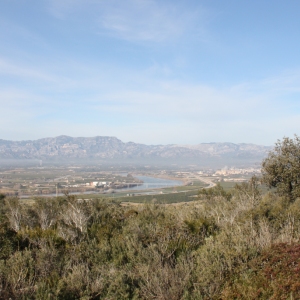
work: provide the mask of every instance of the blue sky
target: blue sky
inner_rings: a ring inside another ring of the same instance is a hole
[[[227,142],[272,145],[284,136],[300,135],[300,1],[293,1],[187,0],[183,1],[123,0],[1,0],[0,5],[0,102],[1,106],[0,139],[21,140],[58,136],[63,134],[73,136],[115,136],[125,142],[131,141],[149,144],[196,144],[204,142]]]

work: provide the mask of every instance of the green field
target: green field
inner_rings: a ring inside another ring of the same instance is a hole
[[[235,187],[235,184],[236,186],[237,182],[229,182],[221,181],[220,184],[224,189],[226,191],[228,191]]]
[[[220,184],[224,189],[225,191],[229,191],[234,188],[236,184],[241,184],[237,182],[226,182],[222,181],[224,182],[220,182]],[[266,193],[271,190],[265,185],[261,185],[260,184],[259,189],[262,194],[266,194]],[[272,189],[272,191],[275,191],[275,189]]]
[[[198,194],[198,189],[194,189],[194,190],[183,192],[178,192],[163,194],[147,195],[143,195],[131,196],[119,198],[115,198],[122,202],[147,203],[152,202],[152,201],[156,201],[158,203],[170,203],[187,202],[195,200],[194,196]]]

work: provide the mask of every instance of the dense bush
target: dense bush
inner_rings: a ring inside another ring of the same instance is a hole
[[[183,205],[143,204],[132,206],[123,206],[115,202],[98,199],[87,201],[68,196],[52,199],[38,199],[30,205],[15,198],[2,199],[0,222],[0,299],[179,299],[276,299],[299,298],[300,216],[300,198],[292,202],[287,198],[270,193],[260,195],[257,179],[253,178],[249,183],[238,185],[229,193],[224,191],[218,186],[210,192],[202,192],[197,203],[192,203]]]
[[[275,300],[280,299],[300,299],[300,244],[291,244],[281,243],[279,244],[275,244],[263,251],[261,255],[249,262],[248,268],[240,272],[237,276],[233,277],[227,287],[223,291],[223,297],[229,299],[271,299]]]

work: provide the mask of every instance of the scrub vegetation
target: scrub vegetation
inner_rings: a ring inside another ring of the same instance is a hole
[[[253,177],[249,182],[236,185],[231,191],[226,191],[219,185],[199,192],[198,201],[179,206],[157,203],[124,206],[112,200],[104,199],[81,200],[69,195],[51,199],[37,198],[30,206],[16,198],[0,196],[0,299],[163,299],[167,300],[184,299],[300,299],[300,199],[297,195],[297,183],[292,183],[293,190],[285,194],[283,189],[274,189],[265,194],[261,194],[259,178]],[[274,157],[280,158],[281,153],[275,149],[264,162]],[[267,182],[270,173],[265,172],[261,181]]]

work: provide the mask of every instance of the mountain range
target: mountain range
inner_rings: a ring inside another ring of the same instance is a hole
[[[229,160],[256,161],[260,162],[267,154],[271,149],[271,147],[244,143],[239,144],[229,143],[203,143],[195,145],[178,145],[174,144],[168,145],[148,145],[131,142],[123,142],[115,137],[100,136],[94,137],[72,137],[64,135],[52,138],[45,138],[34,140],[14,141],[0,140],[0,159],[26,159],[55,160],[72,160],[76,159],[101,160],[107,161],[114,160],[148,160],[152,161],[156,160],[193,161]]]

